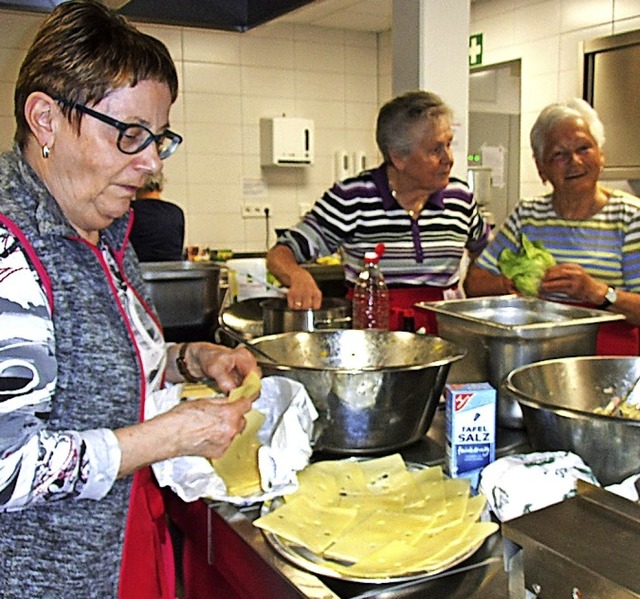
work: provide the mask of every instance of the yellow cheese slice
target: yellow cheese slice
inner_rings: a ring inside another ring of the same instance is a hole
[[[486,499],[484,495],[476,495],[467,499],[466,509],[464,518],[469,521],[474,522],[479,519],[486,505]]]
[[[363,519],[358,519],[356,523],[342,533],[324,553],[328,557],[346,561],[355,562],[380,549],[391,541],[390,531],[395,531],[396,540],[402,540],[409,543],[420,535],[422,529],[429,525],[428,518],[386,510],[377,510],[370,513]]]
[[[446,488],[446,492],[447,502],[454,498],[462,496],[467,497],[469,496],[471,485],[470,479],[466,478],[454,478],[447,481]]]
[[[229,402],[234,402],[242,397],[253,398],[259,394],[261,390],[261,379],[255,371],[251,371],[244,379],[241,385],[232,390],[228,398]]]
[[[490,522],[479,522],[471,524],[465,531],[464,534],[451,534],[442,549],[430,557],[417,564],[418,568],[426,570],[438,568],[444,563],[452,563],[460,559],[466,555],[488,537],[499,529],[498,523]],[[459,527],[466,527],[462,523]]]
[[[358,494],[354,493],[341,494],[337,503],[341,507],[357,509],[365,514],[377,510],[388,510],[392,509],[401,510],[403,505],[403,499],[402,495],[384,494],[371,493],[367,494],[363,493]]]
[[[353,494],[362,494],[365,490],[366,483],[362,469],[358,461],[345,460],[343,461],[323,461],[315,463],[312,466],[323,472],[329,472],[335,478],[338,488],[338,493],[342,495]]]
[[[246,425],[243,431],[235,437],[226,451],[220,458],[212,459],[211,463],[216,472],[223,480],[227,489],[227,495],[234,496],[247,497],[261,492],[261,481],[258,463],[258,451],[261,445],[257,435],[266,418],[264,414],[256,410],[252,409],[245,415]]]
[[[462,523],[429,535],[424,535],[417,542],[405,539],[394,539],[377,551],[370,554],[352,565],[341,570],[354,577],[389,577],[421,571],[435,571],[443,568],[468,554],[487,537],[498,529],[497,523],[482,523],[472,524]]]
[[[286,502],[279,508],[255,520],[254,525],[305,547],[313,552],[321,554],[334,540],[353,521],[357,514],[356,510],[328,507],[312,502],[305,496],[300,496],[292,500]]]
[[[209,460],[213,467],[225,484],[228,496],[248,497],[262,492],[260,474],[258,464],[258,451],[261,445],[257,435],[266,418],[264,414],[252,408],[245,416],[246,422],[244,430],[235,437],[221,458]],[[261,389],[261,382],[257,373],[251,372],[245,378],[242,384],[231,392],[228,397],[228,402],[233,402],[242,397],[248,397],[252,398],[259,394]],[[204,383],[188,383],[183,386],[183,398],[192,399],[211,397],[222,397],[220,391]]]
[[[425,515],[430,515],[435,516],[438,514],[446,514],[446,497],[445,480],[443,477],[440,481],[430,480],[425,482],[418,480],[418,494],[421,499],[417,502],[412,499],[407,508],[411,511]]]
[[[223,397],[222,392],[204,383],[186,383],[183,385],[182,398],[195,399],[207,397]]]
[[[228,401],[232,402],[242,397],[253,397],[259,394],[261,389],[261,380],[257,373],[252,371],[246,376],[241,385],[232,390],[228,397]],[[224,395],[221,391],[203,382],[197,383],[184,383],[182,395],[186,398],[193,399],[208,397],[223,397]]]
[[[486,499],[482,494],[472,497],[459,496],[451,500],[447,500],[445,511],[437,514],[431,528],[431,532],[465,521],[469,523],[472,523],[479,519],[486,504]]]
[[[383,493],[398,487],[398,480],[408,475],[405,462],[399,454],[393,454],[388,456],[357,462],[358,466],[362,470],[366,487],[370,491]]]
[[[314,468],[312,463],[297,474],[299,488],[293,494],[287,495],[284,499],[288,501],[302,495],[306,495],[309,499],[314,501],[323,505],[336,505],[339,501],[339,488],[336,479],[328,472],[326,472],[319,468]]]

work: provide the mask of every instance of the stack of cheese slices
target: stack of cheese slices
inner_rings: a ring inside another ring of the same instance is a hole
[[[294,493],[284,497],[280,505],[255,521],[255,525],[295,546],[303,547],[314,555],[314,563],[345,578],[358,579],[392,578],[416,573],[433,574],[449,567],[475,552],[486,538],[498,530],[497,523],[478,521],[486,503],[484,496],[471,496],[469,479],[451,479],[445,476],[440,467],[408,468],[399,453],[386,457],[363,460],[322,461],[314,463],[298,473],[299,489]]]

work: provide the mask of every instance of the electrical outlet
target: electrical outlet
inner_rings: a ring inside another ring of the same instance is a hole
[[[246,219],[253,218],[265,218],[267,210],[269,212],[269,216],[272,216],[272,208],[270,204],[266,203],[244,203],[241,208],[242,218]]]

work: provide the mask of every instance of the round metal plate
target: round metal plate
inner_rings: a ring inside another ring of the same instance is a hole
[[[332,560],[319,556],[306,548],[272,533],[262,530],[264,536],[269,544],[279,555],[298,567],[315,574],[344,581],[374,584],[385,584],[424,579],[434,576],[461,563],[476,553],[484,543],[484,540],[474,546],[465,554],[455,559],[440,564],[435,568],[413,572],[409,574],[390,577],[375,576],[367,577],[350,577],[332,569]],[[264,503],[261,509],[261,517],[279,508],[285,500],[281,497],[277,497]],[[426,465],[408,462],[406,467],[410,470],[426,468]],[[347,458],[359,460],[363,458]]]

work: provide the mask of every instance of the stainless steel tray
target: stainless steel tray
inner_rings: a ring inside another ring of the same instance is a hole
[[[463,359],[453,364],[447,379],[447,383],[489,382],[498,392],[498,422],[503,426],[519,428],[523,426],[522,412],[517,402],[509,398],[501,388],[503,380],[515,368],[547,359],[594,355],[596,351],[597,337],[600,325],[612,321],[624,320],[624,316],[605,311],[515,295],[506,295],[434,302],[423,302],[416,304],[417,308],[433,311],[436,318],[439,336],[469,350]]]
[[[475,334],[490,336],[534,338],[543,337],[557,337],[567,334],[566,329],[601,324],[607,322],[626,319],[623,315],[605,311],[533,298],[528,298],[515,295],[506,295],[431,302],[419,302],[416,306],[436,313],[439,326],[453,324]]]

